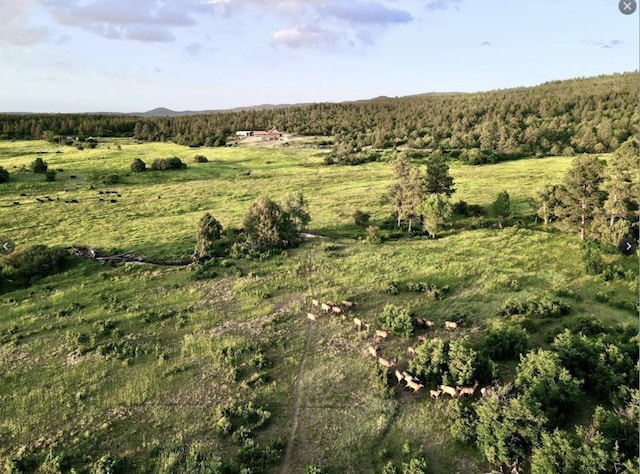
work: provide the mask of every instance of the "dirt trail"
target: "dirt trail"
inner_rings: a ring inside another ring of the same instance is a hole
[[[300,385],[304,372],[304,368],[311,341],[313,329],[313,325],[311,321],[308,321],[307,335],[300,365],[297,376],[295,387],[295,396],[294,409],[292,417],[290,434],[287,443],[284,459],[280,471],[281,474],[288,474],[291,470],[291,460],[293,452],[293,447],[298,424],[299,415],[302,403],[302,395]]]

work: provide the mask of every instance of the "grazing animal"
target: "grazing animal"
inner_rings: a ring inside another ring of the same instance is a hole
[[[415,348],[411,347],[408,347],[407,352],[407,353],[413,357],[417,356],[416,355],[416,351]]]
[[[437,390],[429,390],[431,398],[437,399],[442,395],[443,391],[439,389]]]
[[[415,377],[407,372],[403,370],[402,374],[405,380],[409,382],[409,381],[413,382],[420,383],[420,380]]]
[[[458,323],[456,322],[449,321],[445,321],[445,328],[448,330],[454,330],[458,328]]]
[[[99,201],[104,201],[104,198],[99,198]]]
[[[467,386],[457,387],[458,393],[458,397],[462,396],[463,395],[468,395],[473,396],[477,387],[480,383],[476,380],[473,386]]]
[[[56,201],[60,201],[60,198],[58,197],[56,197]]]
[[[332,307],[324,303],[321,304],[321,309],[326,312],[330,312]]]
[[[381,357],[378,358],[378,363],[382,366],[388,369],[389,369],[396,366],[396,360],[389,361]]]
[[[447,394],[454,398],[456,397],[457,392],[456,388],[450,386],[444,385],[440,385],[439,387],[442,391],[442,392]]]
[[[335,303],[331,301],[327,301],[326,303],[327,305],[332,307],[337,305]]]
[[[405,379],[402,373],[396,369],[394,373],[398,381],[398,385],[400,385],[403,380],[405,380]]]
[[[13,201],[13,205],[18,205],[21,203],[18,201]]]
[[[353,321],[359,331],[362,330],[364,324],[362,320],[358,318],[353,318]]]
[[[37,201],[41,203],[45,202],[44,201],[43,199],[37,198],[36,199]]]
[[[418,392],[420,389],[424,387],[422,384],[411,381],[407,381],[407,387],[413,389],[414,393]]]
[[[425,327],[430,328],[434,327],[435,325],[435,323],[434,322],[429,320],[425,320]]]
[[[104,191],[99,191],[98,194],[103,195],[104,193]]]
[[[53,202],[54,201],[51,197],[47,196],[44,197],[50,202]]]
[[[23,193],[19,195],[22,197],[27,197],[27,194]]]
[[[80,202],[76,199],[73,199],[69,202],[74,203],[78,203]]]
[[[377,346],[368,346],[367,349],[367,351],[372,357],[377,358],[378,355],[377,350],[378,349]]]
[[[161,197],[162,196],[158,195],[158,199],[161,199]]]
[[[76,179],[76,177],[77,176],[73,175],[68,176],[71,178],[69,179]]]
[[[116,203],[118,202],[117,199],[110,199],[111,204],[112,203]]]
[[[489,386],[485,387],[484,387],[480,390],[482,398],[486,398],[490,396],[493,392],[492,388]]]
[[[357,302],[345,300],[341,302],[343,306],[350,308],[356,307],[358,304]]]
[[[313,299],[311,300],[312,306],[317,307],[320,305],[319,301],[317,299]]]
[[[376,338],[379,339],[385,339],[387,338],[389,334],[388,331],[384,330],[376,330],[375,335]]]
[[[122,197],[121,194],[120,195],[118,192],[117,197],[121,198],[119,197]]]
[[[422,342],[426,341],[426,337],[425,335],[421,335],[419,336],[418,337],[418,341]]]
[[[318,317],[318,316],[312,313],[307,313],[307,318],[312,321],[316,321]]]
[[[336,306],[332,306],[331,309],[334,313],[338,314],[342,314],[343,312],[343,311],[340,307]]]
[[[425,326],[426,321],[423,318],[419,317],[417,318],[416,319],[416,324],[418,327],[422,327]]]

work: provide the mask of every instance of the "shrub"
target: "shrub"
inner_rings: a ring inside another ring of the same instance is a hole
[[[114,173],[108,173],[104,174],[100,174],[95,177],[95,180],[102,184],[106,185],[110,185],[117,184],[121,182],[121,179],[119,175]]]
[[[31,164],[30,166],[33,173],[38,174],[45,174],[48,168],[48,165],[41,157],[37,157]]]
[[[505,301],[497,310],[499,316],[505,317],[520,316],[532,316],[534,315],[542,317],[557,317],[568,314],[571,308],[568,304],[558,300],[552,300],[545,298],[541,300],[533,300],[527,301],[511,299]]]
[[[482,340],[482,347],[486,355],[494,360],[505,360],[514,359],[525,352],[527,347],[527,336],[525,331],[518,327],[510,327],[506,326],[488,330],[485,334]]]
[[[388,328],[396,335],[407,338],[411,336],[413,332],[413,321],[411,317],[409,309],[396,306],[392,304],[387,304],[378,319],[380,323],[383,327]]]
[[[8,182],[9,178],[9,173],[6,169],[1,166],[0,167],[0,184]]]
[[[196,252],[200,258],[204,257],[211,256],[214,244],[221,238],[223,228],[219,221],[218,221],[210,214],[206,212],[200,220],[198,226]]]
[[[296,245],[300,238],[295,224],[290,214],[282,209],[278,204],[266,197],[260,196],[252,205],[245,215],[243,222],[243,226],[247,235],[249,243],[257,249],[261,251],[277,248],[283,248]]]
[[[363,227],[367,226],[368,223],[370,218],[370,214],[369,213],[358,210],[356,210],[353,215],[354,223],[358,226]]]
[[[136,172],[142,172],[146,171],[146,166],[145,162],[141,159],[139,158],[135,158],[131,165],[131,171]]]
[[[184,169],[188,166],[180,160],[182,159],[176,157],[169,158],[157,158],[152,162],[151,169],[157,171],[163,171],[175,169]]]
[[[194,162],[199,163],[206,163],[208,162],[208,158],[206,156],[198,154],[199,155],[195,155],[194,160]]]
[[[366,236],[365,241],[368,243],[374,244],[378,244],[382,242],[382,236],[380,235],[379,228],[376,226],[368,226],[366,230]]]
[[[48,182],[54,182],[56,178],[56,171],[52,170],[47,170],[45,173],[45,181]]]
[[[62,248],[50,248],[44,245],[36,245],[13,253],[5,257],[2,263],[2,273],[6,280],[20,286],[27,285],[40,278],[47,276],[60,270],[69,254]]]

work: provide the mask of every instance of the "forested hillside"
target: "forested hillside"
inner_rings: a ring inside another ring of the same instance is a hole
[[[357,150],[364,147],[385,148],[402,145],[418,148],[454,150],[475,149],[511,154],[549,154],[600,153],[612,151],[637,132],[638,116],[638,72],[627,73],[546,83],[537,87],[512,89],[470,94],[429,94],[398,98],[383,98],[365,101],[340,103],[325,103],[265,110],[255,110],[180,117],[145,118],[132,116],[72,114],[0,115],[0,139],[49,139],[65,135],[131,137],[147,141],[170,141],[185,145],[213,145],[219,139],[237,130],[276,128],[292,134],[331,136]]]

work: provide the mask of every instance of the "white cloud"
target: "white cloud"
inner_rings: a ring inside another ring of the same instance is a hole
[[[34,5],[34,0],[0,0],[0,31],[0,43],[4,43],[16,45],[30,45],[38,42],[45,38],[48,32],[46,28],[39,26],[33,26],[28,24],[28,15]]]
[[[337,40],[337,36],[335,33],[312,26],[295,26],[292,28],[276,32],[273,36],[273,43],[296,49],[303,48],[318,48],[334,44]]]

